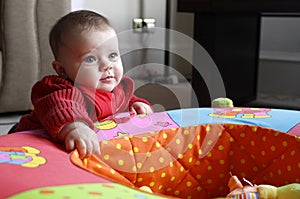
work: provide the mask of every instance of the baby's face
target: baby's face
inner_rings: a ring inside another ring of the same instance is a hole
[[[120,55],[117,36],[114,30],[110,28],[102,31],[94,29],[80,33],[70,33],[64,42],[64,45],[60,49],[60,61],[69,79],[71,79],[75,84],[82,85],[93,88],[100,89],[110,92],[120,83],[123,75],[123,67]]]

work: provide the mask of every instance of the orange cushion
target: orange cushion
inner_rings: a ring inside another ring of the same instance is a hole
[[[240,178],[244,177],[255,184],[268,184],[279,186],[294,182],[300,182],[300,138],[270,129],[253,126],[233,124],[210,124],[172,129],[168,129],[134,136],[128,136],[100,142],[101,150],[101,157],[94,156],[82,160],[78,158],[78,152],[75,150],[70,157],[74,164],[95,174],[109,179],[115,182],[129,186],[138,188],[142,186],[147,186],[151,188],[153,192],[181,198],[208,198],[222,196],[226,196],[229,192],[227,184],[230,177],[230,172]]]

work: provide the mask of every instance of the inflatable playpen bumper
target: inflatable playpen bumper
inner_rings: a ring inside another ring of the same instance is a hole
[[[245,178],[253,184],[268,184],[278,186],[296,183],[300,184],[300,111],[258,108],[245,108],[234,107],[230,108],[206,108],[182,109],[156,113],[139,115],[132,117],[126,113],[114,116],[94,124],[99,130],[97,134],[101,148],[101,155],[80,160],[76,150],[71,153],[66,152],[63,145],[54,142],[44,130],[34,130],[5,135],[0,137],[0,168],[1,172],[0,191],[0,198],[22,199],[27,198],[37,199],[58,198],[123,198],[140,199],[169,198],[202,198],[225,197],[230,191],[227,185],[232,175],[240,179]],[[155,193],[150,194],[144,190]]]

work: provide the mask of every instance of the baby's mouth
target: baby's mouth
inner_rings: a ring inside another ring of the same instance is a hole
[[[107,76],[100,79],[102,81],[109,80],[115,77],[112,76]]]

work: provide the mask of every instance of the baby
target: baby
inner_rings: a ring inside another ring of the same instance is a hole
[[[133,80],[128,77],[123,76],[123,67],[120,55],[117,36],[115,31],[106,18],[97,13],[85,10],[70,13],[63,17],[55,24],[50,33],[50,43],[55,60],[52,64],[54,69],[58,75],[47,76],[38,82],[33,86],[31,96],[34,109],[30,114],[24,115],[21,119],[15,131],[20,131],[44,128],[56,141],[64,142],[67,150],[72,150],[76,148],[80,154],[80,158],[84,158],[94,154],[98,155],[100,151],[98,140],[94,128],[94,122],[119,112],[129,111],[135,114],[152,113],[152,107],[146,100],[138,98],[133,94],[134,88]]]

